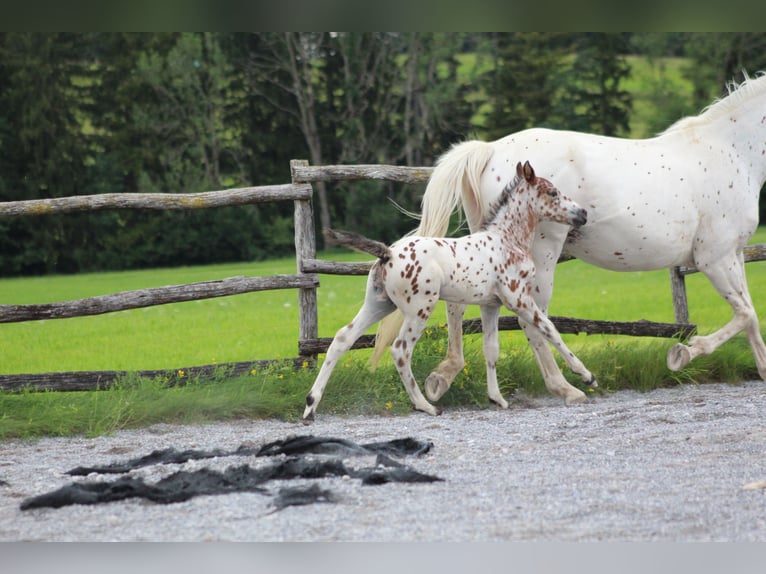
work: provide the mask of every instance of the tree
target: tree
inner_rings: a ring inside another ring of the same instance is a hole
[[[753,75],[760,71],[766,71],[766,32],[740,32],[738,33],[693,33],[687,46],[687,53],[692,61],[686,70],[687,77],[694,83],[695,102],[699,110],[709,104],[712,98],[725,96],[728,92],[727,87],[731,81],[742,82],[744,72]],[[761,224],[766,222],[766,188],[761,190],[759,208]]]
[[[471,118],[475,111],[475,105],[470,102],[470,92],[474,86],[470,81],[464,82],[459,76],[460,63],[456,56],[461,52],[466,35],[454,33],[408,33],[406,39],[406,56],[404,86],[404,106],[401,123],[397,125],[403,133],[403,149],[394,159],[411,166],[429,165],[455,141],[468,138],[471,128]],[[476,62],[471,69],[467,64],[468,74],[476,77]]]
[[[620,82],[630,75],[630,67],[624,57],[628,47],[627,38],[621,34],[605,33],[589,33],[580,37],[575,45],[576,56],[572,67],[561,76],[561,98],[557,105],[557,115],[565,128],[581,131],[590,131],[611,136],[628,133],[632,99],[629,93],[620,87]]]
[[[727,95],[726,85],[732,81],[741,81],[743,70],[751,73],[766,70],[766,33],[743,32],[737,33],[721,33],[694,33],[690,35],[686,51],[692,62],[685,70],[685,75],[694,85],[695,104],[699,109],[709,104],[712,98]]]
[[[94,152],[91,140],[83,131],[81,123],[85,115],[83,102],[87,100],[92,82],[82,54],[86,47],[86,39],[69,34],[7,33],[0,35],[0,200],[7,201],[75,195],[88,192],[91,179],[89,166]],[[65,248],[75,246],[83,240],[82,226],[76,225],[76,218],[47,217],[35,224],[17,219],[0,222],[0,271],[5,274],[32,273],[72,270],[71,252]]]
[[[527,128],[546,124],[551,116],[556,90],[553,80],[562,66],[564,48],[559,34],[544,32],[491,33],[489,48],[493,63],[483,82],[492,111],[487,115],[485,129],[489,138],[494,139]]]

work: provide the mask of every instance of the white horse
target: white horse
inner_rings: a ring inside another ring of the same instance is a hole
[[[760,376],[766,380],[766,351],[747,286],[742,250],[757,227],[759,193],[766,180],[766,75],[729,85],[729,95],[713,103],[699,115],[682,119],[657,136],[649,139],[631,140],[567,131],[528,129],[489,143],[471,140],[456,145],[439,159],[424,194],[418,235],[441,236],[447,232],[449,216],[461,202],[471,231],[479,229],[520,157],[528,157],[542,175],[552,180],[588,211],[589,224],[579,231],[558,223],[541,223],[531,250],[536,270],[534,298],[545,313],[552,295],[554,268],[562,251],[603,268],[619,271],[636,271],[696,265],[733,309],[734,319],[710,335],[693,337],[687,345],[679,343],[670,348],[666,362],[671,370],[679,370],[695,357],[708,354],[743,330],[752,349]],[[462,334],[463,304],[447,304],[449,335],[447,356],[426,380],[426,394],[432,401],[442,397],[463,365]],[[547,389],[571,402],[584,400],[584,393],[570,385],[561,374],[544,339],[523,319],[519,320],[542,371]],[[392,321],[388,317],[380,326],[374,362],[391,342]]]
[[[408,236],[389,247],[355,234],[325,230],[329,241],[364,251],[378,257],[369,274],[363,306],[351,322],[336,333],[316,380],[307,396],[303,420],[312,421],[333,369],[341,357],[369,327],[398,308],[405,317],[391,351],[403,384],[415,409],[436,415],[441,411],[427,401],[420,390],[411,369],[412,353],[438,300],[444,300],[463,305],[480,304],[489,398],[503,408],[509,407],[498,388],[496,367],[499,351],[497,328],[501,304],[512,310],[540,337],[554,345],[569,366],[589,385],[597,386],[593,376],[565,345],[555,327],[535,303],[532,293],[535,270],[530,253],[536,225],[541,221],[553,221],[578,228],[586,222],[587,212],[560,192],[546,179],[537,177],[531,165],[517,163],[515,179],[501,190],[482,230],[462,238],[452,239]]]

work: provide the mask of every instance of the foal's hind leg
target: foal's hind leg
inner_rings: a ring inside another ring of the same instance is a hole
[[[733,336],[744,330],[754,355],[760,377],[766,381],[766,347],[760,332],[759,322],[748,290],[741,251],[708,264],[698,264],[698,268],[705,274],[719,293],[730,304],[735,316],[723,327],[710,335],[691,337],[688,346],[680,343],[673,346],[668,352],[667,361],[668,368],[674,371],[679,370],[696,357],[709,354]]]
[[[426,395],[431,401],[436,401],[444,395],[449,389],[456,376],[464,367],[462,322],[466,305],[454,303],[447,303],[448,344],[446,357],[427,378],[424,384]]]
[[[405,388],[415,409],[420,410],[432,415],[441,415],[441,409],[431,404],[423,395],[411,370],[411,361],[414,348],[426,325],[430,311],[416,315],[404,311],[404,321],[399,334],[392,344],[390,352]]]
[[[373,286],[372,279],[368,280],[367,294],[363,306],[351,322],[338,330],[327,352],[325,359],[314,383],[306,398],[306,407],[302,417],[304,422],[312,421],[317,408],[333,370],[339,360],[351,347],[356,340],[371,326],[393,311],[396,307],[393,303]]]

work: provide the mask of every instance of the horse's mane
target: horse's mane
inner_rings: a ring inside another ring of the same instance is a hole
[[[523,178],[518,175],[516,175],[505,187],[496,201],[489,207],[485,221],[481,228],[484,230],[494,221],[502,209],[508,202],[510,197],[520,184]]]
[[[761,95],[766,91],[766,72],[759,72],[753,79],[743,70],[744,81],[739,84],[733,80],[727,83],[726,87],[728,92],[727,96],[718,99],[704,109],[697,116],[689,116],[682,118],[663,131],[660,135],[706,124],[721,118],[750,98]]]

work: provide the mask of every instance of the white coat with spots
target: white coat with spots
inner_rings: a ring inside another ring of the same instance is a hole
[[[509,407],[498,388],[496,366],[499,352],[497,326],[501,305],[512,310],[531,325],[558,350],[571,369],[590,385],[596,386],[593,376],[565,345],[555,327],[535,303],[532,293],[535,268],[529,251],[538,221],[554,221],[578,227],[586,222],[586,211],[555,188],[550,181],[536,176],[528,161],[523,166],[519,162],[515,179],[505,187],[483,230],[462,238],[406,237],[389,247],[350,233],[325,231],[331,241],[371,253],[379,258],[370,271],[364,304],[354,319],[338,331],[331,345],[315,382],[307,396],[303,420],[312,420],[333,369],[341,357],[368,328],[398,307],[405,319],[391,349],[391,354],[414,408],[435,415],[440,413],[439,409],[427,401],[420,390],[411,369],[413,351],[437,302],[443,300],[456,303],[480,305],[489,398],[503,408]]]
[[[653,139],[625,139],[568,131],[535,128],[518,132],[492,142],[468,141],[456,145],[439,159],[425,191],[418,235],[441,236],[447,231],[450,214],[461,205],[472,232],[481,228],[520,157],[532,161],[538,173],[554,181],[588,212],[588,226],[570,233],[570,228],[545,221],[539,225],[531,249],[536,269],[534,296],[540,308],[546,311],[553,292],[553,274],[561,252],[603,268],[620,271],[637,271],[695,265],[733,310],[733,318],[714,333],[692,337],[688,344],[676,343],[668,352],[667,363],[670,370],[679,370],[696,357],[709,354],[739,332],[745,331],[760,377],[766,380],[766,349],[746,279],[742,249],[758,226],[760,192],[766,180],[766,74],[729,86],[729,95],[712,104],[700,114],[682,119]],[[440,398],[463,367],[462,320],[464,305],[447,303],[449,338],[447,357],[425,380],[426,395],[432,400]],[[550,392],[575,403],[586,396],[564,379],[547,344],[524,320],[520,320]],[[376,342],[376,355],[380,355],[399,329],[393,317],[382,322]]]

